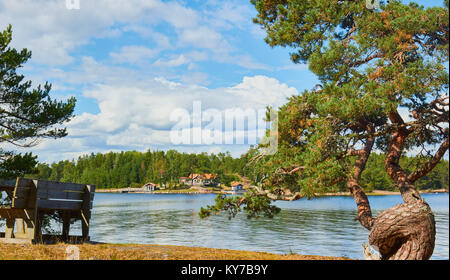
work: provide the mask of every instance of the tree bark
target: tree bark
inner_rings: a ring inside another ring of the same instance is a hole
[[[372,216],[372,214],[369,201],[363,190],[357,185],[356,181],[352,180],[350,180],[347,184],[354,199],[357,205],[358,215],[357,219],[361,224],[363,226],[370,231],[373,226],[374,220]]]
[[[390,144],[385,163],[386,170],[389,175],[396,183],[400,191],[404,203],[397,205],[382,212],[373,220],[373,224],[369,235],[369,243],[380,252],[382,259],[395,260],[425,260],[430,258],[433,252],[435,244],[435,236],[436,232],[434,215],[429,206],[420,196],[420,194],[412,183],[408,179],[407,175],[401,167],[399,161],[407,138],[409,133],[403,125],[404,123],[400,116],[396,111],[388,115],[392,123],[400,125],[401,128],[394,132],[392,140]]]
[[[372,228],[374,220],[372,214],[369,201],[366,195],[363,191],[358,184],[361,175],[364,170],[369,157],[373,147],[375,141],[373,137],[369,137],[366,142],[363,149],[356,151],[358,155],[358,158],[355,163],[352,176],[347,182],[347,187],[350,191],[357,205],[358,214],[357,218],[364,227],[369,230]],[[369,133],[373,133],[372,127],[368,125],[367,129]]]
[[[393,260],[425,260],[430,258],[433,252],[435,244],[435,223],[434,216],[428,204],[422,200],[416,200],[416,201],[397,205],[380,213],[375,219],[369,235],[369,243],[380,252],[382,259]]]

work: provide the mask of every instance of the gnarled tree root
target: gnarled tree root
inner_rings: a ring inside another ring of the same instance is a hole
[[[435,219],[430,207],[425,201],[418,199],[416,201],[400,204],[386,210],[379,214],[374,220],[373,226],[370,231],[369,244],[380,252],[382,259],[389,260],[425,260],[430,258],[434,250],[435,238]]]

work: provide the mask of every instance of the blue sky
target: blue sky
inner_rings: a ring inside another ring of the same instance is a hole
[[[67,124],[69,136],[61,139],[42,142],[31,150],[39,156],[39,160],[47,162],[76,158],[81,154],[124,150],[173,149],[188,152],[222,152],[229,151],[236,157],[248,149],[249,145],[190,145],[178,146],[171,143],[169,133],[174,124],[170,119],[170,113],[180,107],[191,113],[194,101],[202,101],[202,109],[216,109],[221,111],[233,108],[260,110],[269,105],[276,107],[286,102],[286,98],[311,88],[318,82],[306,65],[294,65],[289,59],[289,49],[269,47],[264,41],[264,32],[251,21],[257,12],[248,1],[237,0],[225,1],[210,0],[178,1],[144,0],[80,0],[80,9],[67,10],[65,0],[0,0],[0,29],[4,29],[10,23],[13,27],[13,46],[19,49],[26,47],[33,52],[32,60],[23,67],[23,73],[37,85],[48,81],[53,84],[52,96],[59,99],[75,96],[78,100],[74,119]],[[443,1],[417,1],[424,5],[441,5]]]

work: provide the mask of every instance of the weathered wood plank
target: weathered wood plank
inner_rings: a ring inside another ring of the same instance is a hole
[[[0,217],[4,218],[2,219],[12,218],[17,219],[21,219],[28,220],[33,219],[33,215],[31,210],[24,209],[4,208],[0,208]]]
[[[37,203],[37,208],[40,209],[44,209],[65,210],[74,210],[81,209],[82,205],[82,201],[75,201],[55,200],[38,200]]]
[[[19,209],[23,209],[28,208],[28,200],[23,198],[19,198],[17,199],[13,199],[13,202],[12,207]]]
[[[82,200],[84,196],[84,192],[78,192],[59,190],[53,190],[42,188],[39,186],[37,191],[37,195],[38,199],[56,199],[77,200]]]
[[[2,189],[5,188],[15,187],[16,181],[16,179],[10,179],[6,180],[4,179],[0,179],[0,190],[4,190]]]
[[[87,185],[73,183],[69,183],[59,182],[49,181],[39,180],[38,183],[38,188],[41,189],[56,190],[74,191],[83,192],[85,191],[85,186]]]
[[[15,189],[13,194],[13,198],[20,199],[27,199],[30,193],[31,189],[30,187],[25,187],[27,188],[17,188]]]
[[[34,208],[36,199],[36,183],[34,180],[23,178],[17,178],[16,185],[13,196],[12,205],[13,208]]]

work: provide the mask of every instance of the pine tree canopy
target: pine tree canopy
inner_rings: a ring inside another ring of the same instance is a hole
[[[264,213],[269,216],[275,212],[266,199],[263,203],[258,198],[264,196],[272,200],[294,200],[304,197],[310,197],[317,193],[339,189],[352,181],[352,186],[357,186],[370,154],[375,149],[387,155],[385,163],[386,171],[395,183],[404,181],[412,184],[432,170],[448,150],[449,141],[448,86],[448,31],[449,17],[447,0],[442,7],[425,8],[415,3],[404,4],[398,0],[381,2],[380,9],[368,9],[364,1],[295,0],[250,0],[258,12],[254,21],[266,31],[266,42],[272,47],[282,46],[292,49],[291,59],[295,63],[307,63],[311,71],[316,74],[320,82],[315,88],[291,97],[287,104],[279,108],[279,141],[278,152],[272,156],[264,155],[263,144],[251,152],[255,160],[251,163],[260,188],[241,198],[223,198],[226,203],[221,202],[202,210],[201,217],[226,209],[232,214],[243,205],[247,205],[257,198]],[[400,156],[407,154],[417,156],[415,167],[408,175],[399,164]],[[248,213],[255,209],[243,207]]]
[[[30,147],[36,145],[38,140],[44,138],[59,138],[67,135],[66,129],[61,125],[69,120],[72,116],[76,101],[73,97],[66,101],[59,101],[51,99],[49,93],[51,89],[51,85],[47,83],[43,86],[40,85],[36,88],[32,88],[32,81],[24,81],[24,76],[16,72],[31,58],[31,52],[26,49],[21,50],[20,52],[13,48],[9,47],[12,39],[12,29],[9,25],[7,29],[0,33],[0,143],[3,147],[0,146],[0,178],[8,178],[30,173],[36,164],[36,157],[29,153],[22,155],[9,150],[4,149],[5,143],[9,146]]]

